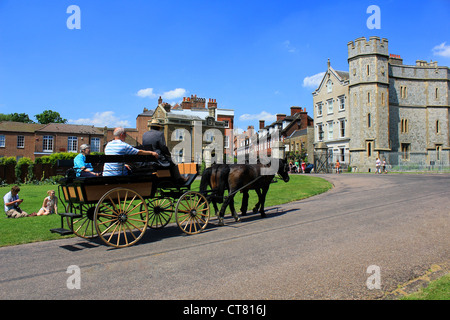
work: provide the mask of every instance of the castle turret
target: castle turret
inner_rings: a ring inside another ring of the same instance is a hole
[[[377,37],[370,37],[368,41],[364,37],[348,42],[349,81],[349,95],[351,131],[355,133],[350,142],[350,149],[352,161],[372,167],[376,157],[380,157],[380,152],[386,151],[390,151],[389,140],[389,64],[388,40]]]

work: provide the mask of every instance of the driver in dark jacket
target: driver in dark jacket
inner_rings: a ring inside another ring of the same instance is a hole
[[[164,167],[169,167],[172,177],[177,183],[184,184],[187,179],[182,177],[180,173],[177,165],[172,161],[170,152],[166,144],[164,134],[162,127],[156,119],[153,119],[150,125],[150,131],[145,132],[142,139],[143,143],[143,147],[147,150],[155,151],[159,155],[158,160],[158,165]]]

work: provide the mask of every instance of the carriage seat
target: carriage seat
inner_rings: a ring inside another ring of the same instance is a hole
[[[183,178],[187,178],[185,183],[184,185],[186,186],[190,185],[194,181],[197,176],[198,172],[198,165],[195,163],[181,163],[177,165],[180,173]],[[159,168],[152,174],[154,174],[159,178],[170,178],[171,176],[170,170],[167,168]]]
[[[193,181],[194,181],[198,174],[198,164],[194,163],[180,163],[179,165],[178,163],[178,168],[181,175],[182,176],[186,178],[187,176],[187,180],[185,184],[186,185],[191,185]]]

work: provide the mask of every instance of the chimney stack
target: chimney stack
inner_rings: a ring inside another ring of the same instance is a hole
[[[291,109],[291,116],[292,116],[303,111],[301,107],[296,106],[292,106]],[[306,109],[305,110],[306,112]]]
[[[277,114],[276,117],[277,117],[277,121],[281,121],[285,119],[286,118],[286,114]]]
[[[265,126],[265,121],[263,120],[259,120],[259,128],[260,130],[264,128]]]
[[[210,118],[211,117],[216,118],[216,114],[217,104],[216,99],[212,99],[210,98],[208,102],[207,108],[208,108]]]

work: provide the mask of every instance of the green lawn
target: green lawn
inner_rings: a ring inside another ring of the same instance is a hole
[[[60,217],[56,215],[33,217],[14,219],[7,219],[3,209],[0,215],[0,247],[4,246],[56,239],[60,239],[61,235],[50,233],[50,229],[60,227]],[[305,198],[325,192],[333,186],[324,179],[310,175],[291,175],[291,179],[287,184],[281,180],[271,185],[266,200],[266,207],[277,205]],[[20,198],[24,200],[20,208],[29,213],[37,212],[41,207],[48,190],[55,190],[57,193],[58,185],[21,185]],[[257,201],[257,197],[255,192],[251,190],[248,209],[250,212],[254,205]],[[242,197],[239,192],[235,198],[235,206],[238,211]],[[0,187],[0,195],[3,197],[6,193],[10,191],[11,186],[6,187]],[[199,189],[199,182],[197,179],[191,187],[194,191]],[[63,206],[60,202],[58,208],[61,213],[65,210]],[[215,214],[212,209],[211,215]]]
[[[422,289],[417,292],[402,298],[402,300],[450,300],[450,274],[448,274],[436,280],[431,282],[426,288]]]

